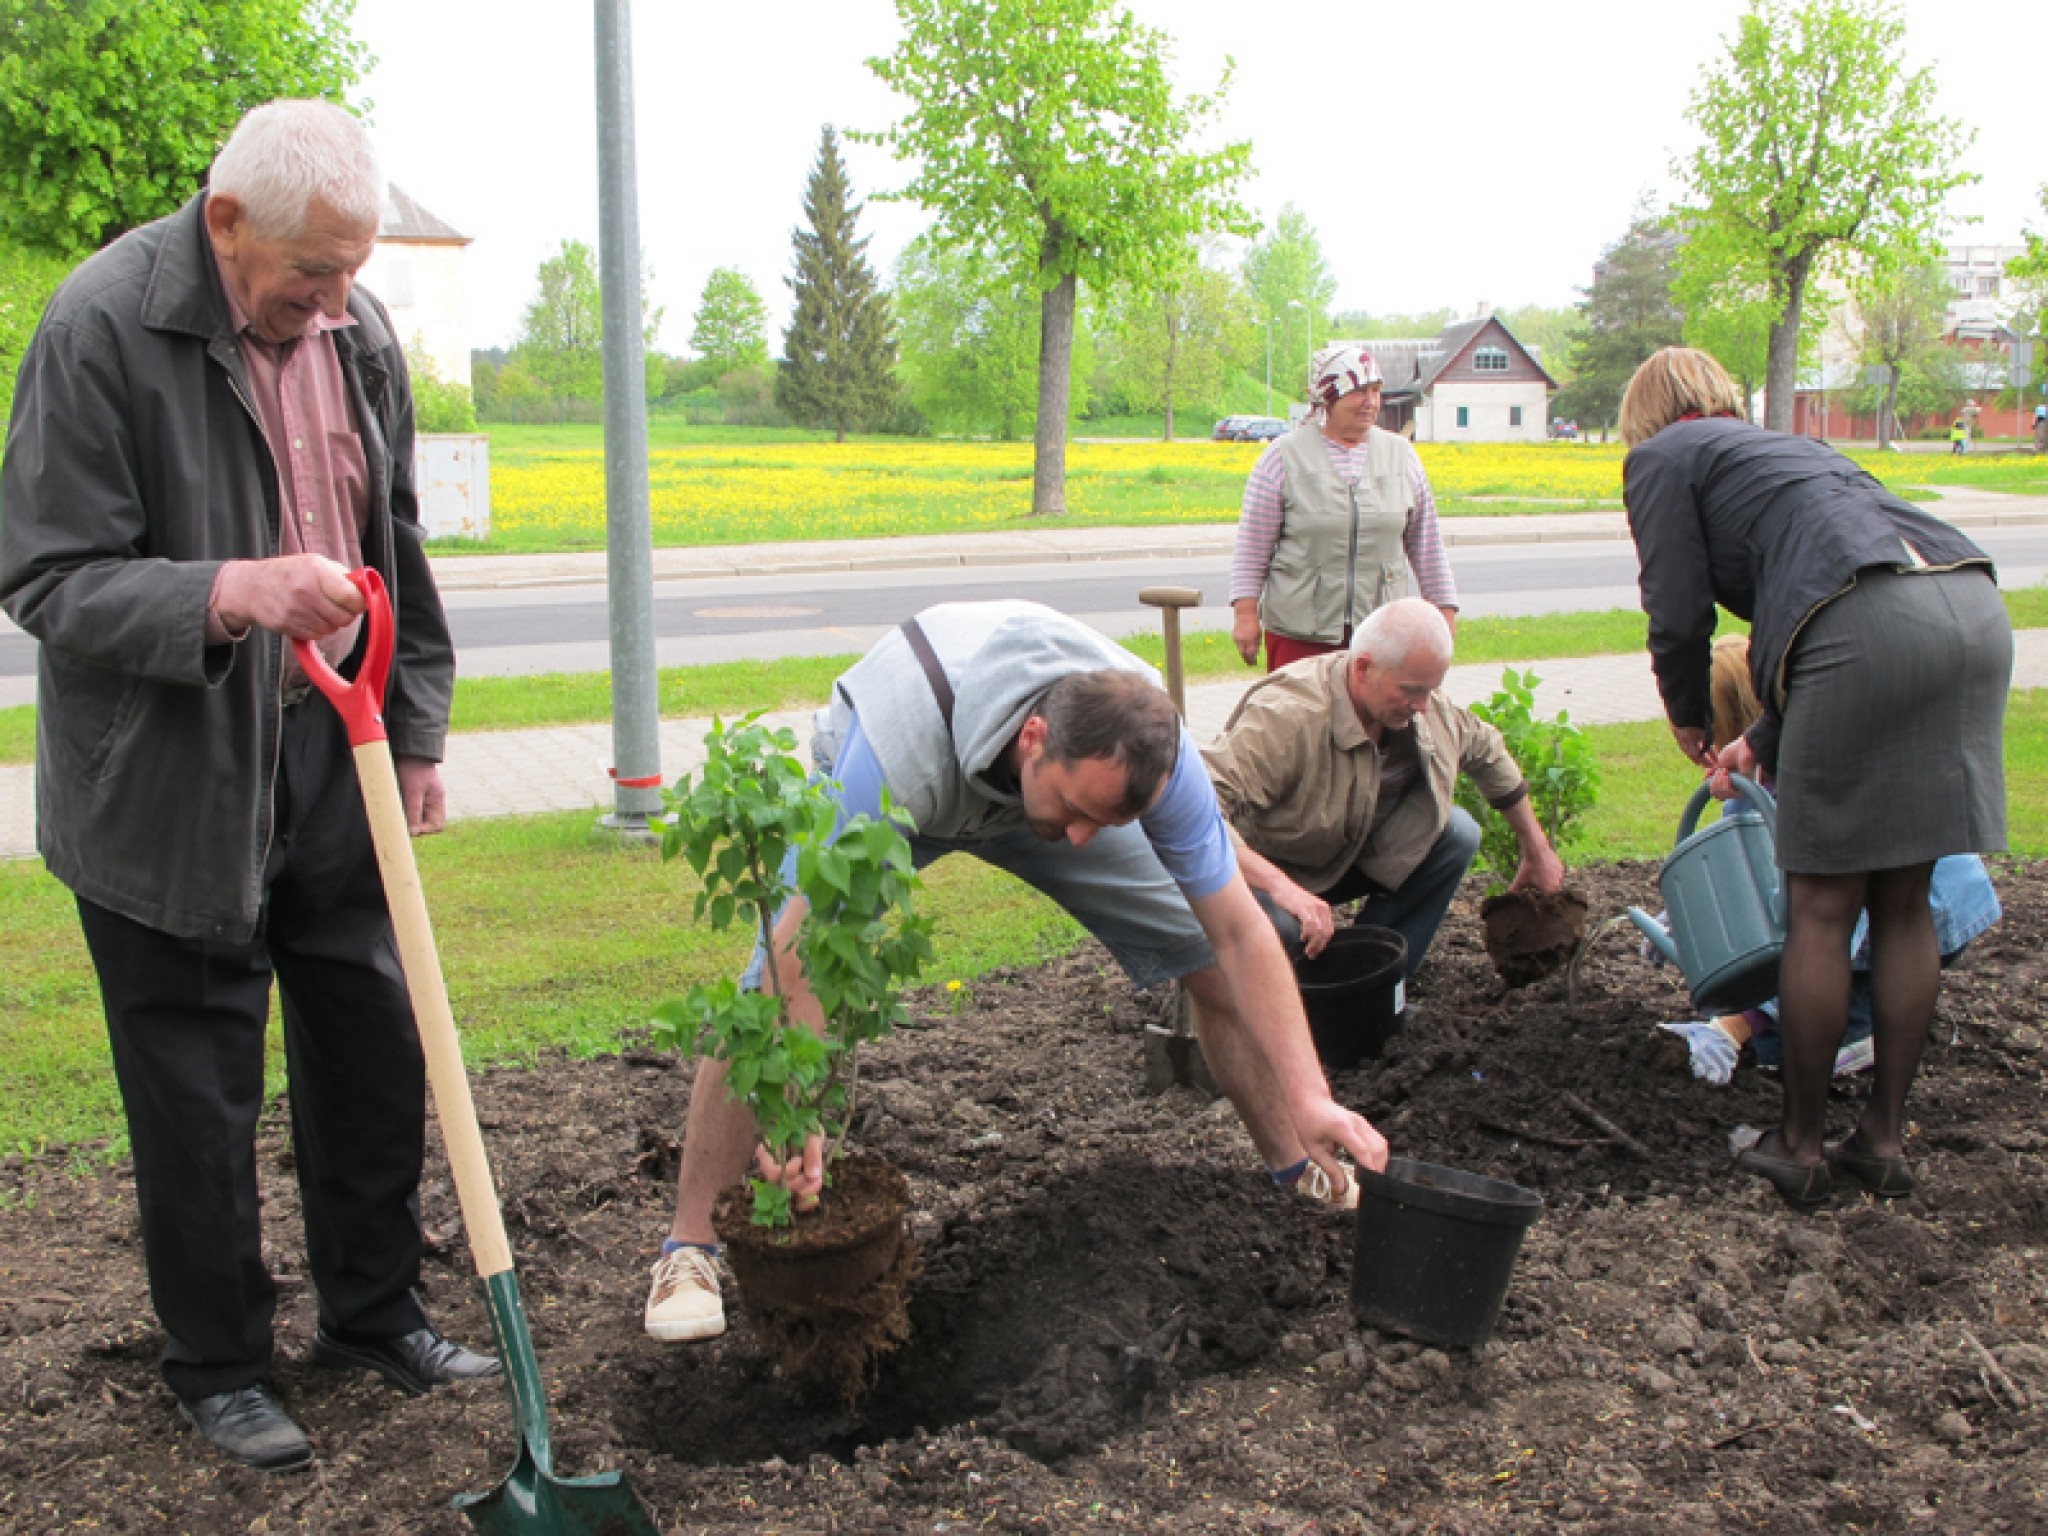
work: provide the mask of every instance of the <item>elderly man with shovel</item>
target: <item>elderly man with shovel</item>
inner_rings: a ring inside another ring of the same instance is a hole
[[[844,814],[877,814],[883,789],[916,820],[912,849],[920,866],[959,850],[1013,873],[1052,897],[1104,943],[1140,987],[1182,977],[1200,1005],[1202,1050],[1276,1182],[1341,1208],[1356,1203],[1356,1190],[1339,1161],[1345,1154],[1375,1171],[1386,1165],[1386,1142],[1368,1123],[1330,1098],[1284,953],[1244,882],[1212,789],[1188,734],[1149,666],[1081,624],[1033,602],[945,603],[904,624],[838,680],[814,738],[814,755],[835,783]],[[724,1064],[706,1058],[697,1065],[672,1228],[654,1272],[644,1325],[656,1340],[712,1338],[725,1327],[710,1209],[719,1192],[743,1176],[756,1142],[752,1114],[727,1093]],[[794,902],[776,922],[778,981],[800,1007],[811,1002],[792,943],[802,912]],[[778,1174],[801,1198],[822,1187],[822,1148],[815,1142]],[[767,956],[757,950],[747,983],[758,986]]]
[[[274,102],[247,115],[214,162],[209,191],[93,255],[60,287],[24,357],[0,482],[0,601],[39,642],[38,847],[51,872],[73,891],[100,986],[131,1140],[150,1293],[166,1335],[162,1369],[188,1420],[220,1451],[263,1471],[306,1466],[314,1450],[272,1387],[274,1285],[262,1252],[255,1147],[272,976],[279,978],[308,1269],[318,1298],[315,1362],[372,1371],[410,1393],[498,1374],[501,1366],[440,1336],[416,1293],[423,1247],[416,1206],[426,1127],[422,1055],[346,737],[286,649],[287,640],[314,640],[335,663],[350,656],[364,604],[349,569],[374,567],[397,598],[397,662],[383,709],[414,835],[441,828],[440,756],[452,687],[453,649],[421,541],[412,482],[413,406],[403,353],[383,305],[353,284],[376,239],[385,187],[367,133],[349,113],[324,102]]]

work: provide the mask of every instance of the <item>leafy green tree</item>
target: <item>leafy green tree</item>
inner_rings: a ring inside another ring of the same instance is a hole
[[[542,261],[538,271],[538,293],[527,309],[511,361],[547,395],[560,399],[601,400],[603,391],[601,290],[595,254],[583,241],[564,240],[557,254]]]
[[[603,399],[602,296],[596,253],[582,241],[564,240],[557,254],[544,260],[537,271],[537,295],[527,308],[518,339],[495,391],[487,398],[480,388],[477,406],[487,416],[499,419],[499,409],[517,399],[526,411],[534,394],[555,402],[599,402]],[[647,269],[642,276],[643,340],[647,348],[645,365],[647,398],[658,398],[666,384],[666,368],[652,349],[663,311],[651,304],[653,273]],[[541,419],[532,414],[517,419]]]
[[[796,301],[775,383],[775,398],[792,417],[805,425],[830,426],[840,442],[848,431],[876,427],[890,417],[897,406],[896,352],[887,297],[880,290],[866,254],[867,239],[854,233],[861,206],[852,202],[834,128],[827,124],[803,202],[810,229],[792,232],[796,275],[788,280]]]
[[[1572,348],[1583,329],[1583,316],[1575,306],[1525,305],[1501,311],[1498,317],[1515,337],[1538,354],[1543,367],[1561,387],[1569,384],[1573,377],[1570,361]]]
[[[1686,233],[1718,268],[1760,271],[1768,284],[1772,314],[1766,374],[1766,426],[1790,429],[1804,305],[1817,264],[1831,251],[1874,260],[1930,243],[1947,191],[1976,178],[1954,168],[1973,135],[1932,111],[1934,84],[1929,70],[1907,71],[1900,56],[1904,25],[1887,0],[1751,0],[1725,58],[1709,68],[1688,109],[1702,142],[1675,168],[1688,189]]]
[[[1655,350],[1682,341],[1682,321],[1672,295],[1672,255],[1676,237],[1647,207],[1639,207],[1626,233],[1604,251],[1595,268],[1595,279],[1578,308],[1585,323],[1569,354],[1574,381],[1555,397],[1555,412],[1598,426],[1603,434],[1616,417],[1622,393],[1636,368]]]
[[[1141,412],[1163,411],[1165,441],[1174,439],[1177,405],[1215,406],[1222,400],[1233,361],[1244,354],[1253,331],[1249,299],[1234,276],[1205,264],[1197,248],[1190,247],[1182,264],[1146,286],[1127,286],[1105,308],[1104,319],[1108,342],[1104,372],[1124,409]]]
[[[769,360],[766,339],[767,308],[749,279],[735,268],[716,267],[707,278],[693,322],[691,346],[705,362],[713,366],[716,376],[760,368]]]
[[[1746,406],[1764,382],[1771,328],[1776,315],[1767,274],[1753,260],[1714,242],[1684,241],[1678,247],[1673,258],[1672,291],[1682,313],[1684,344],[1706,351],[1720,361],[1740,387]],[[1810,330],[1813,317],[1810,303],[1802,312]]]
[[[1246,371],[1263,371],[1269,335],[1275,378],[1292,381],[1286,392],[1289,398],[1306,399],[1306,363],[1315,346],[1331,338],[1329,313],[1338,285],[1322,254],[1316,232],[1305,216],[1290,204],[1283,205],[1270,232],[1247,249],[1242,274],[1260,328],[1258,358],[1245,358]],[[1440,325],[1423,332],[1380,333],[1405,335],[1434,334]]]
[[[20,363],[50,298],[70,267],[66,260],[0,242],[0,435],[5,431]]]
[[[1042,302],[1032,274],[1002,256],[929,233],[912,242],[898,261],[893,297],[898,322],[902,377],[913,407],[935,431],[990,435],[1007,440],[1022,437],[1033,421],[1034,404],[1039,400],[1039,339]],[[1076,371],[1084,380],[1092,364],[1092,344],[1084,331],[1072,351]],[[1086,402],[1086,389],[1069,385],[1069,403],[1078,411]]]
[[[1861,324],[1861,358],[1867,366],[1882,370],[1883,383],[1856,404],[1875,407],[1878,442],[1882,447],[1900,435],[1900,408],[1910,413],[1950,409],[1962,390],[1955,352],[1943,344],[1948,304],[1954,290],[1940,261],[1919,260],[1880,264],[1855,285],[1856,310]]]
[[[1080,282],[1106,290],[1122,282],[1144,282],[1171,264],[1187,239],[1219,228],[1248,233],[1252,223],[1232,194],[1250,164],[1247,143],[1199,154],[1186,147],[1215,116],[1229,72],[1212,95],[1176,99],[1166,68],[1167,38],[1108,0],[896,0],[905,35],[894,53],[869,65],[911,104],[903,119],[873,139],[920,166],[903,194],[936,212],[943,237],[959,244],[994,247],[1025,263],[1042,294],[1033,501],[1036,516],[1064,512],[1065,442],[1076,339],[1075,315]]]
[[[414,396],[416,428],[421,433],[471,433],[477,430],[477,416],[471,388],[443,377],[417,337],[406,347],[407,364]]]
[[[372,61],[348,31],[355,0],[0,0],[0,239],[76,260],[129,229],[173,211],[190,197],[231,129],[249,109],[278,97],[321,98],[341,102]]]
[[[1365,310],[1338,311],[1329,317],[1330,336],[1351,340],[1410,339],[1432,338],[1459,318],[1457,311],[1448,306],[1423,312],[1374,314]]]
[[[2048,230],[2038,232],[2030,229],[2025,232],[2026,252],[2008,264],[2007,274],[2019,285],[2023,309],[2017,318],[2036,339],[2034,377],[2037,382],[2048,376],[2048,348],[2039,343],[2048,329]],[[2048,216],[2048,184],[2040,192],[2043,214]],[[2048,385],[2044,385],[2037,399],[2048,399]],[[2032,316],[2031,325],[2024,325],[2027,314]]]

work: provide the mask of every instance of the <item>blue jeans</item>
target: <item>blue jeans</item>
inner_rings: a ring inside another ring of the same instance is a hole
[[[1423,861],[1397,890],[1387,891],[1353,869],[1322,895],[1333,906],[1365,896],[1356,924],[1385,928],[1402,935],[1408,950],[1403,980],[1411,980],[1419,970],[1464,877],[1477,854],[1482,834],[1476,821],[1462,809],[1452,807],[1446,828]],[[1299,959],[1303,952],[1299,923],[1262,892],[1253,893],[1275,927],[1291,959]]]

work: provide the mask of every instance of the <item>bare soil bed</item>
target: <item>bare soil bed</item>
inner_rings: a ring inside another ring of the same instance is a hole
[[[1407,1027],[1385,1058],[1334,1082],[1405,1154],[1511,1180],[1544,1194],[1495,1338],[1475,1354],[1430,1351],[1352,1323],[1350,1225],[1271,1188],[1227,1106],[1143,1092],[1141,1029],[1165,1002],[1135,995],[1099,952],[975,983],[962,1008],[935,993],[920,1024],[869,1054],[855,1139],[909,1174],[923,1267],[910,1306],[915,1333],[858,1411],[805,1396],[778,1377],[746,1319],[707,1346],[658,1347],[639,1330],[646,1270],[666,1223],[689,1068],[651,1052],[488,1075],[477,1085],[553,1408],[563,1471],[624,1470],[667,1532],[778,1533],[1057,1531],[1257,1532],[1762,1531],[2041,1531],[2048,1528],[2048,1144],[2043,1128],[2048,865],[1996,870],[2007,916],[1947,979],[1915,1110],[1920,1197],[1889,1208],[1857,1194],[1803,1218],[1726,1163],[1726,1130],[1774,1117],[1778,1086],[1749,1067],[1724,1091],[1693,1082],[1680,1044],[1652,1026],[1687,1013],[1679,982],[1617,933],[1596,947],[1572,1007],[1562,977],[1504,995],[1483,955],[1470,886],[1411,996]],[[321,1451],[312,1472],[264,1478],[203,1451],[159,1383],[127,1170],[77,1173],[56,1156],[0,1168],[0,1528],[9,1531],[436,1533],[466,1530],[447,1500],[492,1485],[511,1464],[511,1414],[498,1388],[414,1400],[307,1362],[312,1322],[282,1105],[264,1130],[270,1252],[282,1279],[280,1387]],[[425,1190],[431,1308],[450,1334],[481,1344],[487,1328],[440,1164]],[[1654,897],[1654,867],[1639,863],[1580,872],[1595,920]],[[1632,1149],[1567,1106],[1568,1093],[1627,1133]],[[1833,1108],[1839,1135],[1865,1088],[1849,1085]]]

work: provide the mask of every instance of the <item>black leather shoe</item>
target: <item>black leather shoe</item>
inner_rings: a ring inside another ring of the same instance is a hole
[[[290,1418],[270,1387],[260,1383],[188,1401],[180,1400],[181,1411],[208,1442],[241,1463],[263,1471],[282,1471],[307,1467],[314,1459],[313,1447],[302,1429]]]
[[[496,1358],[477,1354],[442,1337],[437,1331],[428,1326],[397,1337],[365,1342],[339,1339],[322,1329],[316,1329],[312,1357],[317,1364],[372,1370],[409,1394],[420,1395],[439,1385],[468,1382],[502,1376],[502,1365]]]

